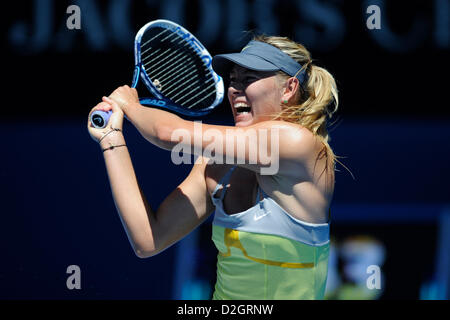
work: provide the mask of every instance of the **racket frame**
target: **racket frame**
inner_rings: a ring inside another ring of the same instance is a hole
[[[134,44],[135,66],[133,77],[132,87],[135,88],[140,78],[154,97],[140,98],[140,104],[165,108],[187,116],[201,116],[210,113],[216,106],[222,102],[224,95],[224,85],[223,80],[220,76],[216,74],[212,68],[212,56],[196,37],[183,27],[171,21],[162,19],[158,19],[148,23],[141,28],[136,35]],[[141,58],[141,41],[144,34],[148,29],[153,27],[159,27],[167,29],[175,33],[185,40],[194,51],[199,55],[205,66],[211,74],[215,83],[216,95],[214,102],[207,108],[200,110],[191,110],[175,103],[164,97],[153,84],[147,73],[142,65]]]

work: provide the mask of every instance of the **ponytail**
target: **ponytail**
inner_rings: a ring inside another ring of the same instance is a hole
[[[308,76],[306,82],[300,85],[296,98],[297,103],[289,106],[284,106],[282,111],[274,116],[276,121],[277,119],[299,124],[309,130],[323,142],[324,148],[318,157],[326,155],[333,168],[336,160],[336,157],[329,144],[329,137],[327,129],[327,118],[331,118],[334,112],[336,112],[338,107],[338,93],[336,83],[332,75],[326,69],[312,64],[312,60],[309,52],[304,46],[284,37],[279,37],[257,36],[255,40],[270,44],[280,49],[302,65]],[[290,77],[283,72],[279,72],[279,76],[284,80]]]

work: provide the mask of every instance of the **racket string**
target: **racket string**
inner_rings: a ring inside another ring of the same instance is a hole
[[[214,82],[212,85],[210,85],[202,90],[196,94],[192,96],[187,100],[183,102],[181,102],[184,98],[188,96],[189,95],[186,95],[182,97],[178,100],[180,104],[186,104],[192,100],[197,97],[204,92],[211,88],[215,87],[215,86]],[[205,82],[205,84],[209,82],[214,79],[212,79],[212,78]],[[198,90],[197,89],[190,93],[190,94],[194,94],[193,93]],[[202,88],[197,88],[200,89]],[[214,91],[213,92],[214,94]]]
[[[195,65],[193,65],[193,61],[188,57],[184,57],[178,60],[177,63],[172,64],[167,68],[163,70],[156,74],[152,74],[155,70],[146,71],[150,79],[158,79],[163,87],[167,90],[171,88],[178,83],[186,78],[186,76],[178,80],[177,79],[184,75],[191,70],[192,70],[189,75],[196,71],[195,69]],[[168,73],[169,77],[166,79],[158,77],[163,75]],[[183,63],[184,65],[180,68],[176,68]],[[184,64],[184,62],[187,59],[191,60]],[[173,77],[170,81],[167,80]],[[166,94],[165,91],[161,93]],[[168,72],[169,69],[172,72]],[[173,72],[176,70],[178,72]]]
[[[189,73],[189,75],[196,71],[194,66],[196,65],[192,66],[192,59],[188,59],[191,60],[188,65],[184,65],[182,68],[177,70],[178,75],[177,75],[169,82],[165,82],[165,80],[157,78],[161,75],[166,74],[167,74],[169,70],[174,71],[172,70],[176,67],[182,63],[188,57],[184,57],[181,59],[175,60],[175,63],[170,64],[168,67],[162,70],[158,73],[156,74],[152,74],[152,73],[157,71],[157,70],[161,69],[162,66],[154,70],[146,70],[146,71],[150,78],[157,79],[158,79],[161,84],[161,87],[165,87],[170,84],[171,85],[165,89],[167,90],[171,88],[178,83],[185,79],[188,76],[185,76],[181,79],[180,79],[175,83],[172,82],[179,78],[179,77],[183,75],[190,70],[194,69],[193,71]],[[189,69],[183,72],[179,72],[182,70],[187,68],[185,67],[189,67]],[[163,91],[161,91],[163,94],[168,95]],[[175,56],[173,60],[180,55]],[[173,75],[173,71],[169,77]],[[202,70],[207,72],[207,69]],[[196,77],[198,77],[198,74],[196,74]]]
[[[178,99],[174,99],[179,95],[196,84],[201,83],[201,78],[198,74],[198,70],[194,68],[195,69],[191,71],[186,75],[174,83],[171,84],[166,90],[167,90],[175,86],[176,87],[169,92],[163,92],[163,94],[167,96],[175,102],[180,104],[184,104],[196,97],[199,94],[195,95],[193,94],[200,89],[202,93],[210,87],[205,89],[204,86],[212,80],[215,80],[211,77],[201,85],[200,85]],[[182,85],[185,87],[180,91],[178,91],[175,95],[171,96],[174,91]],[[190,98],[186,101],[181,103],[182,100],[187,98],[191,95],[195,96]],[[188,78],[194,73],[194,77]],[[187,78],[189,80],[183,82]],[[189,71],[189,69],[185,71]],[[177,86],[175,85],[180,84]]]
[[[195,70],[192,71],[188,74],[179,80],[179,81],[174,83],[169,87],[166,89],[168,90],[173,87],[178,83],[182,81],[182,80],[186,78],[195,72],[197,71]],[[163,92],[163,94],[168,96],[168,97],[172,99],[174,97],[170,97],[170,96],[174,90],[175,92],[176,88],[177,90],[179,86],[176,87],[172,90],[170,92],[166,93]]]
[[[174,33],[172,33],[164,38],[164,39],[161,40],[161,42],[163,42],[169,38],[174,35],[179,37],[178,34],[177,34],[173,32]]]
[[[194,85],[200,82],[200,78],[199,80],[197,75],[197,79],[189,85],[184,88],[184,89],[180,91],[175,95],[170,98],[173,99],[180,94],[190,88]],[[176,100],[173,100],[177,103],[181,104],[181,102],[182,100],[190,95],[191,95],[196,91],[200,89],[201,89],[202,86],[198,86],[200,87],[197,87],[192,91],[186,94],[180,98]],[[214,79],[212,78],[203,83],[205,84]],[[189,101],[193,98],[191,98],[187,101]],[[207,89],[202,90],[203,91]],[[193,80],[192,78],[191,80]],[[185,101],[184,103],[186,103]]]
[[[164,30],[155,36],[145,42],[141,47],[141,49],[148,44],[153,41],[162,34],[170,30],[166,29],[164,29]],[[148,51],[152,49],[151,45],[150,47],[145,50],[141,53],[141,57],[142,56]],[[157,48],[151,55],[150,53],[150,56],[161,50],[161,48]],[[162,42],[164,41],[171,36],[175,34],[173,33],[171,34],[162,40],[160,41]],[[183,40],[181,37],[179,44],[178,42],[178,46]],[[148,58],[147,56],[144,60],[143,58],[142,61],[143,61]],[[186,43],[185,43],[184,46],[188,44]],[[172,39],[171,43],[173,41]],[[170,51],[170,46],[169,49]],[[174,40],[176,40],[175,38]],[[173,48],[173,45],[172,46]]]
[[[190,57],[185,57],[169,65],[164,69],[162,70],[157,74],[153,76],[159,77],[161,74],[171,73],[175,73],[179,71],[179,68],[177,71],[177,67],[185,62],[184,61],[184,60],[189,58]],[[195,65],[192,66],[192,62],[189,67],[195,67]]]
[[[158,62],[153,65],[151,65],[151,67],[155,67],[157,66],[178,52],[176,51],[172,51],[174,52],[170,53],[164,58]],[[163,64],[159,67],[155,69],[153,69],[153,72],[155,72],[166,65],[166,64],[171,62],[180,56],[184,52],[179,52],[178,54],[169,61]],[[171,50],[169,50],[164,51],[164,52],[154,59],[153,59],[145,64],[144,67],[147,67],[147,65],[152,63],[155,60],[169,51]]]
[[[187,67],[189,68],[189,70],[195,67],[194,62],[188,57],[184,57],[177,62],[169,66],[170,67],[163,70],[156,74],[150,75],[148,75],[154,78],[157,78],[166,74],[172,75],[176,75],[176,77],[171,80],[171,82],[178,78],[177,74],[180,76],[184,74],[179,72]],[[188,63],[184,63],[187,58],[189,61]],[[183,65],[183,67],[179,68],[180,65]]]
[[[148,33],[151,38],[143,43],[142,48],[146,47],[146,50],[141,53],[142,58],[141,63],[145,72],[151,83],[158,82],[157,89],[161,94],[172,101],[189,109],[193,108],[209,98],[216,93],[216,82],[212,74],[210,69],[199,55],[184,38],[174,32],[167,34],[168,29],[164,29],[163,31],[155,30],[157,32]],[[214,101],[215,97],[213,97],[209,104],[205,104],[204,108],[208,106]],[[200,99],[193,101],[193,100],[204,94]],[[156,40],[156,44],[151,42]],[[148,51],[149,55],[145,55]]]
[[[192,66],[187,69],[182,72],[181,72],[174,78],[169,82],[168,81],[165,85],[171,84],[169,85],[170,86],[164,89],[168,90],[178,84],[184,84],[186,83],[182,81],[184,80],[189,76],[195,72],[198,72],[195,74],[195,78],[199,78],[198,71],[195,65]],[[163,94],[168,95],[170,95],[173,91],[173,90],[168,93],[163,92]],[[178,78],[183,75],[185,75],[180,79],[178,79]],[[187,81],[188,83],[193,80],[191,79]],[[190,72],[187,74],[185,73]],[[177,81],[174,80],[177,79]],[[178,70],[179,71],[182,69]]]
[[[191,109],[192,108],[199,103],[208,98],[213,94],[214,94],[217,92],[214,90],[212,91],[208,94],[206,95],[201,99],[196,102],[190,106],[187,106],[188,109]],[[215,83],[210,86],[215,88]]]
[[[189,72],[195,72],[195,70],[193,70],[193,63],[192,61],[177,70],[177,73],[173,72],[167,79],[162,78],[162,80],[161,80],[164,84],[163,88],[167,91],[168,90],[181,81],[179,78]],[[169,81],[170,77],[172,79]]]
[[[154,65],[152,66],[156,66],[158,65],[169,58],[170,57],[177,52],[180,48],[172,49],[173,48],[169,48],[163,52],[156,57],[144,64],[144,68],[145,68],[156,60],[158,59],[165,54],[172,50],[174,50],[174,52],[168,54],[165,58],[160,61],[159,61]],[[170,68],[172,63],[182,54],[186,52],[180,51],[177,55],[159,67],[150,71],[147,71],[147,68],[146,70],[147,72],[155,72],[159,70],[161,68],[169,64],[169,68]],[[167,69],[165,69],[161,72],[166,72]],[[156,75],[159,76],[160,74]],[[144,58],[147,59],[147,58],[148,57]]]
[[[158,37],[162,34],[168,31],[171,31],[168,29],[163,29],[163,31],[162,31],[155,36],[145,42],[141,47],[142,48],[144,47],[149,43]]]
[[[166,29],[165,30],[161,32],[157,35],[151,38],[151,39],[146,41],[141,47],[141,49],[146,45],[155,40],[158,36],[167,31],[169,31],[170,30]],[[146,53],[146,52],[152,49],[151,45],[150,47],[145,50],[140,54],[142,55]],[[175,34],[173,33],[171,34],[162,40],[161,41],[161,42]]]
[[[170,79],[175,76],[171,81],[177,78],[183,74],[184,73],[179,73],[184,69],[192,67],[193,63],[194,63],[192,59],[190,58],[187,59],[189,60],[185,63],[183,65],[179,70],[178,68],[178,73],[172,72],[167,72],[165,75],[164,73],[162,74],[154,75],[154,77],[161,77],[161,81],[163,81],[169,83],[170,83],[169,80]],[[167,74],[167,78],[163,77]],[[185,58],[181,59],[184,61]],[[176,67],[176,65],[173,66]]]
[[[171,101],[172,99],[173,101],[178,103],[177,101],[179,100],[175,100],[175,96],[176,97],[181,94],[181,93],[186,91],[186,90],[190,88],[194,85],[200,82],[199,80],[196,80],[192,82],[189,86],[185,86],[182,90],[178,91],[174,96],[170,97]]]
[[[150,50],[153,48],[151,47],[148,48],[142,52],[141,51],[141,56],[142,56]],[[150,56],[154,54],[160,50],[161,49],[157,49],[158,50],[154,50],[156,51],[152,53],[148,56]]]
[[[157,49],[150,54],[141,59],[141,63],[142,63],[149,58],[161,50],[161,48],[159,48]],[[142,52],[141,56],[145,55]],[[151,46],[148,50],[152,49]]]

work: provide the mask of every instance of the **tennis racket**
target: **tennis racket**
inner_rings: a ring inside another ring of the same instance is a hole
[[[142,105],[163,108],[188,116],[201,116],[206,115],[222,102],[224,95],[224,87],[222,78],[215,73],[211,66],[212,58],[210,54],[197,38],[184,28],[173,22],[166,20],[156,20],[148,23],[140,29],[136,35],[134,48],[135,58],[135,68],[131,87],[136,88],[140,78],[153,97],[139,99]],[[96,111],[91,114],[91,121],[94,127],[99,128],[105,127],[112,112]]]

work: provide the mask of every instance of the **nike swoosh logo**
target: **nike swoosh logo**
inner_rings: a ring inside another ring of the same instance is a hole
[[[266,212],[265,214],[261,215],[257,215],[255,214],[253,218],[255,222],[256,221],[257,221],[268,215],[270,212]]]

